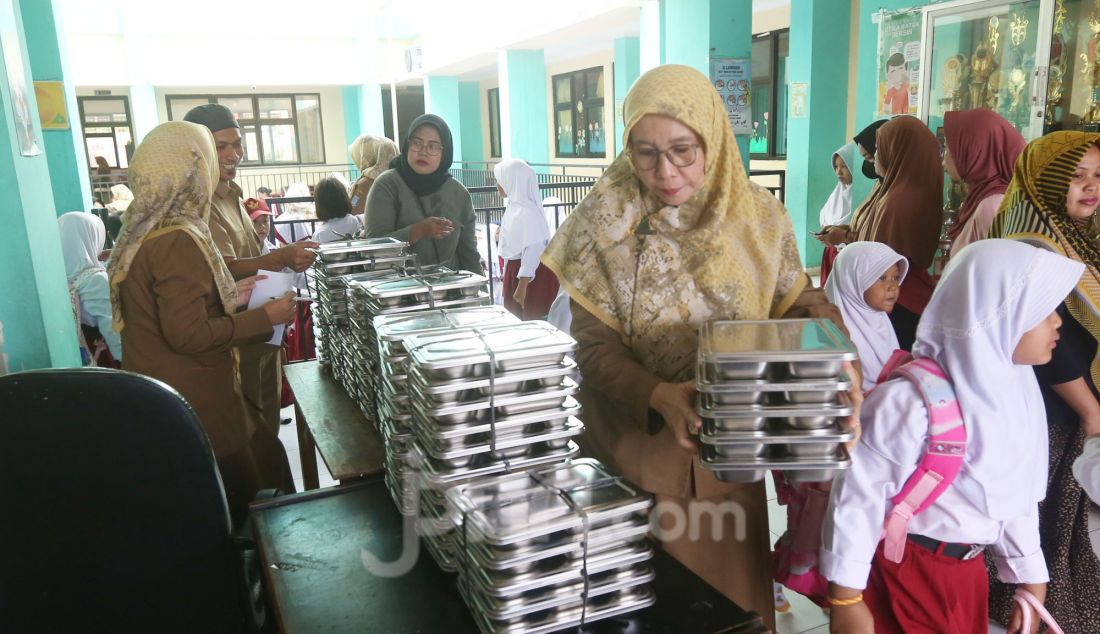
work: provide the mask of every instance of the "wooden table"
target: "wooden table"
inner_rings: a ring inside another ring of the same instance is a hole
[[[363,564],[364,551],[387,563],[399,558],[403,542],[403,522],[379,476],[347,485],[273,499],[251,506],[252,520],[268,592],[280,631],[289,634],[384,632],[391,633],[420,632],[474,633],[479,632],[455,586],[455,575],[441,571],[423,550],[405,574],[392,577],[375,576]],[[583,629],[587,633],[634,632],[692,634],[754,634],[768,632],[757,615],[743,610],[660,550],[654,558],[656,605],[624,617],[597,622]]]
[[[311,361],[284,365],[285,376],[294,394],[296,421],[304,488],[310,490],[319,488],[318,469],[314,449],[319,451],[333,478],[341,483],[368,475],[381,474],[384,468],[384,447],[382,439],[373,425],[366,420],[358,406],[319,362]]]

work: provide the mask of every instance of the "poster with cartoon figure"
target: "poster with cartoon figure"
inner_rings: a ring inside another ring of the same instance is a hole
[[[710,61],[710,78],[716,90],[724,102],[734,134],[745,135],[751,134],[752,128],[750,101],[751,83],[751,59],[713,58]]]
[[[878,69],[878,104],[876,112],[877,116],[890,116],[917,113],[917,91],[920,85],[920,50],[922,26],[922,17],[919,11],[881,15],[879,26]]]

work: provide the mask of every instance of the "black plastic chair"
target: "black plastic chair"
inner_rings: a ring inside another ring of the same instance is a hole
[[[175,390],[161,382],[136,374],[106,369],[84,368],[25,372],[0,377],[0,585],[0,632],[242,632],[262,628],[265,613],[258,579],[247,580],[257,569],[251,545],[235,539],[219,473],[207,438],[194,411]]]

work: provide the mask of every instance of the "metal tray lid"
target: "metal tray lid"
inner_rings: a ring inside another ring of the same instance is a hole
[[[705,393],[738,394],[752,392],[767,392],[790,391],[794,392],[813,391],[831,391],[846,392],[850,390],[852,386],[851,380],[846,374],[832,379],[800,379],[780,381],[773,381],[761,379],[733,380],[710,383],[701,381],[697,382],[697,391]]]
[[[426,430],[423,421],[414,419],[413,428],[424,452],[432,458],[446,460],[460,459],[494,451],[488,437],[484,442],[461,447],[456,449],[448,449],[441,441],[430,436],[430,430]],[[530,435],[521,433],[500,437],[496,442],[496,450],[504,450],[549,441],[568,439],[584,433],[584,425],[578,419],[570,417],[561,429],[545,431]]]
[[[490,362],[490,350],[497,359],[513,359],[549,353],[567,353],[575,350],[578,344],[572,337],[548,323],[543,321],[527,321],[517,324],[494,326],[465,331],[430,335],[414,335],[405,340],[405,348],[410,351],[410,361],[426,369],[442,369],[461,365]]]
[[[374,325],[379,339],[387,341],[400,341],[413,334],[423,334],[435,331],[448,331],[457,329],[521,323],[519,319],[501,305],[468,307],[456,309],[441,309],[424,311],[406,315],[387,315],[374,317]]]
[[[700,393],[696,405],[696,410],[700,417],[709,419],[718,418],[754,418],[758,417],[777,418],[808,416],[825,416],[843,417],[850,416],[853,411],[853,406],[845,401],[842,394],[838,394],[833,401],[821,404],[785,404],[781,405],[759,404],[712,404],[707,402],[708,393]]]
[[[499,430],[507,430],[528,425],[578,416],[581,412],[581,405],[572,397],[567,397],[560,407],[550,410],[542,410],[505,417],[497,417],[493,424],[483,421],[468,423],[460,423],[446,426],[430,425],[430,436],[441,439],[448,439],[491,432],[494,425]],[[422,419],[424,415],[417,410],[408,416],[418,416]]]
[[[821,318],[808,319],[789,319],[746,321],[713,320],[704,323],[700,329],[699,342],[699,359],[706,363],[737,361],[763,361],[790,362],[808,360],[856,360],[857,348],[832,321]]]
[[[458,299],[448,300],[439,300],[412,305],[391,307],[383,307],[368,301],[366,307],[371,317],[382,315],[395,315],[421,312],[434,309],[449,309],[472,306],[490,305],[490,297],[487,292],[479,290],[476,296],[466,296]]]
[[[560,385],[552,388],[548,388],[532,392],[503,396],[485,397],[475,401],[449,404],[439,404],[427,402],[421,394],[413,390],[410,395],[422,413],[433,418],[472,412],[511,405],[527,404],[539,401],[572,396],[578,391],[578,383],[569,377],[564,377]]]
[[[417,443],[413,443],[409,450],[409,462],[418,469],[422,484],[437,488],[447,488],[458,482],[506,472],[507,468],[505,461],[498,460],[482,465],[453,469],[442,466],[427,457]],[[551,450],[541,454],[526,456],[522,458],[509,460],[508,463],[513,470],[531,469],[538,466],[566,461],[577,456],[580,450],[576,442],[570,441],[565,448]]]
[[[408,370],[413,381],[423,395],[437,395],[491,387],[495,384],[506,384],[544,379],[567,378],[575,378],[578,370],[575,360],[564,356],[559,364],[506,372],[502,371],[494,375],[491,380],[489,376],[444,380],[430,379],[424,375],[421,369],[413,364]]]

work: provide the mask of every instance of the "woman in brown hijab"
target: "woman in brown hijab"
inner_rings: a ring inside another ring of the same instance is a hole
[[[934,258],[942,222],[943,175],[938,142],[926,126],[913,116],[898,116],[885,124],[877,131],[877,147],[874,157],[875,170],[882,178],[881,183],[855,213],[853,221],[844,242],[873,241],[885,244],[909,260],[910,268],[900,291],[900,295],[890,318],[901,347],[909,351],[915,339],[916,326],[934,288],[934,281],[927,272]]]

